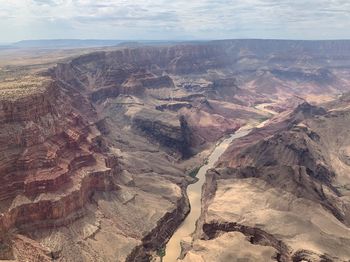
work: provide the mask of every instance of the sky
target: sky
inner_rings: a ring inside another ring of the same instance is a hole
[[[0,42],[12,42],[29,39],[105,39],[132,40],[196,40],[247,38],[302,39],[350,39],[350,0],[226,0],[93,0],[0,0]]]

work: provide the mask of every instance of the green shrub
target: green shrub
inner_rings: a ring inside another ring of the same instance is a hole
[[[190,177],[195,178],[197,175],[201,167],[201,166],[194,168],[191,172],[190,170],[189,176],[192,176]]]

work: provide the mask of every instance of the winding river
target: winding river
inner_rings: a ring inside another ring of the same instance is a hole
[[[210,155],[206,164],[201,167],[197,174],[198,181],[196,183],[192,184],[187,187],[187,192],[191,208],[189,215],[185,219],[170,239],[166,246],[166,252],[163,258],[162,262],[176,262],[181,252],[181,248],[180,243],[182,239],[191,235],[195,230],[196,222],[200,216],[201,210],[201,197],[202,187],[205,181],[205,175],[208,170],[214,167],[215,164],[219,158],[221,156],[231,143],[234,140],[248,135],[253,128],[260,128],[264,126],[271,120],[268,119],[255,126],[246,126],[238,130],[220,143],[216,147]],[[272,105],[275,103],[265,103],[257,106],[257,110],[258,109],[268,114],[273,116],[279,114],[273,111],[266,108],[266,106]]]
[[[182,239],[190,235],[194,232],[196,223],[200,215],[201,209],[201,195],[202,187],[205,181],[205,175],[208,169],[211,169],[233,140],[247,135],[250,131],[250,129],[240,129],[217,145],[216,147],[209,157],[207,163],[200,168],[197,175],[198,181],[195,183],[188,186],[187,191],[188,197],[190,202],[191,210],[189,214],[173,235],[167,244],[166,249],[166,253],[162,260],[165,262],[175,262],[179,256],[181,251],[180,243]]]

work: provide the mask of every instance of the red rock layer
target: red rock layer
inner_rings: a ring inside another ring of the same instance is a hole
[[[50,226],[65,223],[67,219],[73,219],[79,215],[79,211],[89,199],[92,193],[97,190],[109,190],[113,189],[110,177],[112,171],[117,169],[118,160],[112,157],[107,157],[95,142],[100,135],[96,128],[85,120],[75,108],[71,106],[70,97],[57,89],[54,82],[44,92],[14,101],[0,101],[0,119],[2,126],[0,133],[0,225],[0,240],[3,247],[8,240],[11,228],[27,228],[33,226]],[[10,258],[9,253],[0,248],[0,258]]]

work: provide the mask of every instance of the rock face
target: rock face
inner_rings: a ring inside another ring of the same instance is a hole
[[[186,121],[182,115],[179,119],[174,119],[174,123],[170,123],[169,119],[165,119],[162,121],[152,120],[147,117],[147,115],[143,117],[142,115],[136,115],[133,119],[133,125],[140,130],[149,137],[164,146],[164,147],[173,149],[175,152],[179,152],[183,158],[191,157],[190,146],[191,132]]]
[[[11,229],[46,227],[60,224],[65,225],[68,217],[83,207],[94,191],[111,189],[110,177],[114,169],[106,167],[104,154],[93,151],[94,139],[100,134],[93,128],[88,123],[76,109],[71,106],[70,99],[59,91],[56,83],[52,82],[45,91],[18,100],[1,102],[2,127],[0,133],[1,146],[0,189],[1,212],[0,227],[2,232],[7,232]],[[3,258],[10,258],[14,254],[8,253]],[[1,238],[7,238],[7,233],[0,234]]]
[[[147,255],[147,251],[152,251],[169,236],[188,211],[188,204],[184,192],[183,171],[169,163],[169,168],[163,168],[157,161],[169,161],[154,148],[150,148],[149,158],[156,160],[151,169],[134,163],[133,158],[139,158],[128,153],[120,154],[114,143],[121,143],[110,140],[109,133],[123,135],[121,130],[111,128],[109,120],[101,120],[95,107],[90,101],[90,96],[58,81],[53,80],[45,89],[19,99],[1,101],[2,127],[0,133],[1,149],[0,164],[0,200],[1,204],[0,229],[0,259],[16,259],[20,261],[49,261],[53,259],[65,261],[103,261],[122,260],[135,261],[136,257],[144,259]],[[140,114],[130,120],[138,125],[135,131],[135,138],[139,128],[153,136],[152,130],[158,131],[170,145],[165,145],[177,152],[185,154],[188,132],[184,118],[180,118],[175,125],[165,125],[165,121],[158,123],[147,119],[143,122]],[[108,242],[104,237],[108,237],[121,245],[114,254],[115,246],[100,248]],[[153,146],[146,138],[144,141],[136,141],[135,148]],[[159,222],[163,219],[174,220],[172,228],[166,228]],[[141,216],[135,216],[133,221],[126,218],[135,211]],[[161,176],[162,173],[175,176],[170,180]],[[153,180],[154,189],[149,187],[149,179]],[[155,212],[147,218],[151,209]],[[118,214],[118,218],[112,218],[112,214]],[[156,204],[160,205],[158,209],[152,207]],[[126,136],[129,143],[133,140]],[[157,136],[157,141],[164,141]],[[153,190],[159,192],[155,196]]]
[[[95,52],[62,61],[51,68],[11,67],[0,75],[0,258],[24,261],[149,261],[166,242],[189,211],[185,188],[191,180],[186,174],[196,166],[200,166],[210,150],[219,139],[245,125],[255,124],[272,116],[270,111],[282,113],[272,119],[266,128],[253,131],[250,135],[235,142],[221,159],[216,170],[209,173],[203,200],[204,207],[194,243],[188,247],[184,260],[197,261],[207,256],[209,261],[218,256],[223,261],[248,257],[252,260],[261,257],[279,261],[347,258],[349,212],[348,207],[347,179],[349,158],[347,126],[340,123],[347,123],[347,97],[343,96],[341,104],[328,104],[327,110],[304,103],[303,98],[320,99],[319,93],[327,98],[347,89],[350,43],[341,41],[315,42],[234,40],[181,45],[128,48]],[[269,103],[271,111],[260,109],[258,104]],[[311,234],[302,234],[308,226]],[[239,252],[238,244],[248,252]],[[223,243],[229,243],[230,250],[225,249]],[[290,108],[298,107],[291,115]],[[265,221],[258,221],[261,214]],[[316,237],[323,230],[323,237]],[[212,253],[206,253],[207,246]]]
[[[350,236],[349,232],[350,212],[350,193],[347,187],[350,181],[348,174],[350,168],[344,156],[349,144],[348,122],[350,115],[348,108],[334,110],[333,108],[323,109],[303,103],[283,122],[290,122],[289,126],[279,124],[251,132],[248,136],[234,142],[219,162],[217,168],[209,172],[203,196],[204,207],[192,247],[187,252],[184,261],[192,261],[196,257],[201,261],[206,261],[218,248],[209,248],[218,244],[226,238],[228,243],[237,242],[245,235],[244,243],[246,250],[245,258],[253,262],[258,250],[262,251],[267,247],[272,248],[269,252],[265,251],[266,260],[289,261],[348,261],[350,257]],[[220,261],[224,261],[224,255],[229,256],[231,250],[222,248]]]
[[[126,49],[110,52],[99,52],[75,58],[71,63],[57,66],[56,74],[65,79],[71,84],[93,88],[97,86],[113,86],[122,92],[142,92],[142,88],[160,88],[173,86],[172,80],[165,74],[180,76],[192,74],[189,83],[183,83],[188,88],[209,89],[213,96],[231,100],[239,97],[241,92],[247,98],[249,91],[255,91],[249,95],[257,96],[257,93],[268,95],[277,98],[303,94],[333,92],[337,90],[346,90],[349,80],[343,70],[349,67],[349,41],[309,41],[243,40],[230,40],[228,41],[213,41],[205,44],[193,45],[181,45],[161,47],[149,47]],[[198,75],[210,80],[207,84],[194,82]]]

